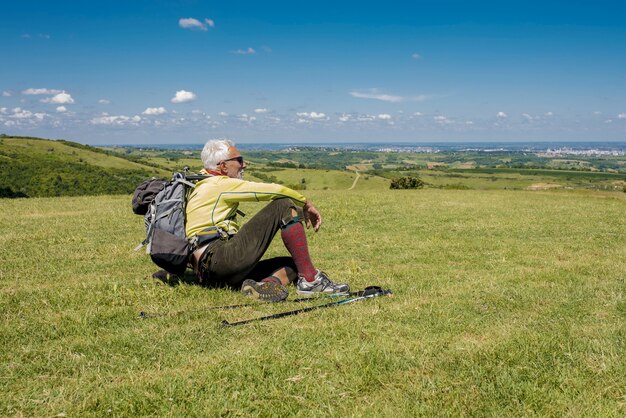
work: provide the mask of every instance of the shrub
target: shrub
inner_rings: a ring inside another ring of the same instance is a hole
[[[395,178],[391,180],[390,189],[419,189],[424,187],[424,182],[418,177],[407,176],[409,177],[405,177]]]

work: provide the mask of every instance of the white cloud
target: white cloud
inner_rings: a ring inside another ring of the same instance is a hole
[[[147,115],[161,115],[167,113],[167,110],[163,107],[147,107],[142,113],[142,114]]]
[[[505,112],[499,111],[501,112],[498,112],[496,116],[498,117],[496,118],[507,118],[508,116]]]
[[[266,113],[270,112],[269,111],[269,109],[265,108],[258,108],[253,110],[255,111],[253,112],[261,114]]]
[[[412,114],[415,116],[422,116],[424,115],[420,112],[416,112]]]
[[[198,97],[192,92],[187,91],[183,90],[181,90],[176,92],[175,97],[171,99],[172,104],[173,103],[183,103],[192,101],[196,99]]]
[[[109,100],[105,99],[101,99],[97,101],[99,102],[97,103],[107,105],[111,103]]]
[[[74,103],[74,99],[72,98],[70,94],[63,92],[51,97],[53,98],[49,101],[52,103],[61,104],[72,104]]]
[[[63,92],[55,95],[51,98],[42,99],[41,101],[42,103],[63,104],[72,104],[74,103],[74,99],[72,98],[70,94]]]
[[[616,116],[620,119],[626,119],[626,113],[621,113]]]
[[[239,50],[229,51],[233,54],[242,55],[251,55],[256,54],[256,52],[253,48],[249,47],[247,50],[237,49]]]
[[[305,119],[314,120],[327,120],[328,118],[325,113],[319,112],[321,113],[315,112],[300,112],[296,114],[301,120]]]
[[[351,119],[351,115],[347,114],[342,114],[339,118],[340,121],[343,122],[347,122]]]
[[[48,115],[45,113],[34,113],[28,110],[19,107],[12,109],[13,113],[8,117],[24,121],[31,123],[41,121]]]
[[[67,111],[67,108],[64,106],[58,106],[56,109],[57,112],[62,113]]]
[[[412,59],[417,60],[421,59],[422,57],[421,55],[417,53],[413,53],[411,56]]]
[[[137,116],[130,117],[122,115],[114,116],[110,116],[106,114],[102,116],[91,119],[90,123],[96,125],[119,125],[117,126],[126,125],[135,125],[141,121],[141,117]]]
[[[550,112],[545,113],[545,116],[549,116],[547,117],[553,116],[553,112],[549,111]]]
[[[370,122],[375,120],[376,118],[375,116],[365,114],[367,115],[359,115],[356,119],[357,121],[362,122]]]
[[[410,101],[421,101],[425,100],[429,97],[425,95],[415,96],[400,96],[387,94],[383,93],[379,93],[376,89],[373,89],[368,92],[363,92],[353,91],[349,93],[351,95],[356,98],[371,99],[394,103]]]
[[[28,118],[32,116],[32,112],[23,109],[19,107],[17,107],[12,109],[13,115],[12,113],[11,117],[19,119]]]
[[[209,27],[212,28],[216,26],[213,20],[208,18],[204,18],[204,23],[197,19],[189,17],[191,18],[183,18],[179,19],[179,25],[181,28],[194,30],[207,31]]]
[[[10,97],[12,96],[11,92],[7,91],[3,91],[2,94],[3,97]]]
[[[400,96],[395,96],[386,94],[368,93],[363,93],[354,91],[349,94],[356,98],[374,99],[383,101],[392,102],[400,102],[404,99]]]
[[[249,115],[244,113],[236,116],[239,121],[244,122],[251,122],[256,121],[257,118],[254,116],[249,116]]]
[[[5,114],[7,113],[7,109],[6,107],[2,107],[1,109],[0,107],[0,114]]]
[[[452,121],[445,116],[441,115],[437,115],[439,116],[434,116],[433,119],[436,123],[441,125],[454,123]]]
[[[222,117],[228,117],[229,115],[228,113],[221,111],[223,112],[219,112],[218,115]]]
[[[391,115],[387,114],[379,114],[378,117],[378,119],[383,120],[389,120],[391,119]]]
[[[52,95],[62,93],[62,91],[61,90],[42,88],[29,88],[27,89],[22,91],[22,94],[27,95]]]

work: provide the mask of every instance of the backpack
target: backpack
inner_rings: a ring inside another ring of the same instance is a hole
[[[158,179],[153,177],[153,178],[144,181],[137,187],[133,195],[132,206],[133,213],[140,215],[144,215],[148,212],[150,205],[156,196],[165,186],[168,182],[166,180]]]
[[[186,172],[176,172],[170,181],[155,179],[147,180],[137,187],[133,196],[133,211],[137,214],[144,214],[144,220],[146,228],[146,239],[134,249],[136,251],[145,245],[147,252],[154,263],[171,274],[182,275],[186,270],[192,246],[186,236],[185,227],[185,210],[188,193],[196,185],[187,177]],[[189,176],[197,181],[209,176]]]

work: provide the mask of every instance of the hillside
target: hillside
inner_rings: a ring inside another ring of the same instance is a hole
[[[1,137],[0,142],[0,197],[33,197],[87,195],[129,193],[145,178],[153,176],[169,176],[171,173],[158,167],[135,161],[96,148],[67,141],[57,141],[35,138],[13,137]]]

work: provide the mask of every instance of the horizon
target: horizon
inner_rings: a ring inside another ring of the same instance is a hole
[[[302,9],[284,1],[267,4],[246,1],[235,4],[204,4],[196,1],[156,3],[144,0],[128,3],[115,0],[102,5],[66,0],[50,4],[43,0],[26,0],[5,5],[0,21],[0,53],[8,64],[0,68],[0,132],[19,136],[60,137],[86,144],[201,144],[209,138],[232,137],[239,143],[356,143],[575,142],[617,142],[626,141],[626,25],[622,24],[626,3],[605,0],[591,4],[532,1],[514,9],[500,2],[394,2],[383,5],[349,1],[337,4],[323,1]]]
[[[622,141],[516,141],[512,142],[492,141],[430,142],[426,141],[412,142],[390,142],[373,141],[369,142],[235,142],[236,146],[243,150],[264,149],[283,149],[287,147],[292,148],[332,148],[359,149],[369,150],[385,148],[426,148],[448,150],[478,150],[482,151],[495,148],[507,151],[521,151],[536,148],[544,150],[553,148],[579,150],[597,150],[626,151],[626,142]],[[190,148],[202,149],[204,142],[200,143],[181,143],[131,144],[92,144],[97,147],[124,147],[145,148],[166,149],[177,148],[181,149]]]

